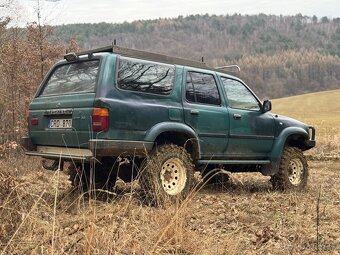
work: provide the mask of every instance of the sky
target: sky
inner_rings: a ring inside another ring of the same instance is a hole
[[[143,19],[172,18],[180,15],[185,16],[193,14],[211,14],[222,15],[238,13],[243,14],[260,14],[258,13],[281,15],[295,15],[299,13],[303,15],[321,17],[326,16],[330,18],[340,17],[340,0],[287,0],[283,1],[277,0],[177,0],[39,0],[40,4],[43,23],[53,25],[76,23],[97,23],[101,22],[118,23]],[[17,23],[24,24],[38,20],[36,12],[38,0],[14,0],[18,11],[15,13],[20,13]]]

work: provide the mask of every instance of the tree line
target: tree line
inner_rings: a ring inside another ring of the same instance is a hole
[[[41,82],[44,76],[54,62],[62,57],[66,50],[75,51],[80,50],[75,42],[71,41],[67,44],[52,39],[52,28],[48,26],[42,26],[37,23],[28,24],[24,29],[16,27],[7,27],[10,20],[0,16],[0,45],[0,143],[0,159],[4,148],[1,146],[8,141],[18,141],[23,134],[27,132],[27,123],[26,115],[28,110],[28,106],[37,88]]]
[[[213,67],[231,64],[238,64],[242,71],[234,74],[241,76],[261,97],[270,97],[275,98],[328,89],[340,88],[340,58],[340,18],[310,17],[299,14],[294,16],[258,15],[235,15],[193,15],[171,19],[141,20],[129,23],[125,22],[120,24],[101,23],[95,24],[73,24],[54,27],[53,35],[64,42],[74,38],[82,49],[87,49],[109,45],[116,39],[118,45],[161,53],[200,61],[203,57],[205,62]]]

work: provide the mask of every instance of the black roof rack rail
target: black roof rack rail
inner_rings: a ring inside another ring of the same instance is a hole
[[[120,47],[121,46],[111,45],[113,46],[109,46],[76,53],[77,56],[83,55],[104,52],[112,52],[126,57],[130,57],[139,58],[145,60],[160,62],[171,64],[183,65],[200,68],[215,70],[215,69],[208,66],[203,62],[179,58],[150,52],[133,49]]]

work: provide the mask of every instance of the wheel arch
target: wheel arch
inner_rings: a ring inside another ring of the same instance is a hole
[[[193,129],[182,123],[164,122],[156,125],[147,132],[145,140],[149,141],[153,141],[155,146],[167,143],[172,143],[185,148],[190,154],[193,160],[196,160],[200,158],[200,148],[197,135]]]
[[[262,173],[267,176],[276,174],[279,170],[280,161],[285,147],[287,146],[300,148],[302,150],[306,150],[306,142],[309,138],[307,131],[302,128],[298,127],[289,127],[284,129],[276,139],[271,152],[270,157],[271,162],[270,166],[263,168]]]

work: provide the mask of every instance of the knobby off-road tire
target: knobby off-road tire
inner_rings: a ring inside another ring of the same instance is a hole
[[[166,144],[160,146],[153,151],[144,162],[140,176],[140,184],[146,196],[147,202],[153,205],[162,207],[163,206],[177,202],[181,202],[190,192],[193,185],[194,177],[194,166],[190,154],[182,147],[172,144]]]
[[[116,172],[112,171],[104,167],[96,166],[92,166],[89,164],[75,164],[77,165],[71,164],[68,169],[69,179],[71,181],[71,185],[76,188],[83,192],[87,192],[91,190],[96,190],[100,189],[109,190],[113,189],[116,182]]]
[[[283,191],[286,190],[294,190],[299,191],[305,188],[307,183],[308,175],[308,166],[307,161],[303,153],[299,148],[293,147],[285,147],[281,160],[279,170],[277,174],[272,177],[271,181],[274,189]]]

